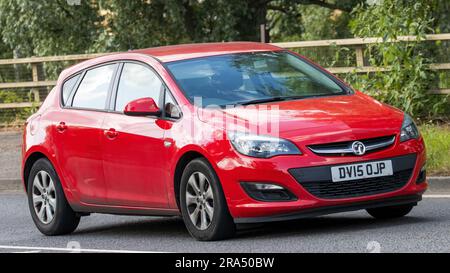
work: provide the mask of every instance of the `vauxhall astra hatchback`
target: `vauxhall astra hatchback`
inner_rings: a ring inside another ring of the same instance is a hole
[[[198,240],[220,240],[234,235],[237,224],[289,220],[355,210],[365,210],[374,218],[392,218],[406,216],[420,200],[427,187],[425,164],[426,159],[424,142],[411,117],[354,89],[311,61],[293,52],[268,44],[238,42],[171,46],[138,50],[98,57],[75,65],[62,72],[55,86],[37,112],[27,119],[23,136],[23,183],[28,196],[30,212],[36,226],[44,235],[59,235],[74,232],[82,217],[94,213],[134,215],[181,216],[189,233]]]

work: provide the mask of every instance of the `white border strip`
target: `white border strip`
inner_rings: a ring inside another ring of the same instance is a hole
[[[3,249],[19,250],[32,251],[56,251],[69,252],[78,253],[82,252],[101,253],[168,253],[166,252],[144,251],[124,250],[116,250],[98,249],[68,248],[64,248],[44,247],[40,247],[18,246],[14,246],[0,245],[0,251]]]
[[[425,198],[450,198],[450,194],[426,194],[422,196]]]
[[[450,180],[450,176],[430,176],[426,178],[428,179],[427,180]]]

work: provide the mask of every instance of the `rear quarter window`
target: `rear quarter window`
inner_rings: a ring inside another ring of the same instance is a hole
[[[66,105],[68,99],[75,85],[80,77],[80,74],[79,74],[70,78],[63,83],[62,90],[62,101],[63,105]]]

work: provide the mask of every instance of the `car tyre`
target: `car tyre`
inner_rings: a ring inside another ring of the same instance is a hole
[[[220,182],[216,174],[208,162],[204,159],[200,158],[192,161],[186,166],[181,177],[180,194],[180,205],[183,219],[187,229],[192,237],[200,241],[209,241],[225,239],[231,237],[235,234],[236,227],[232,217],[229,212],[228,208]]]
[[[386,219],[399,218],[405,216],[413,209],[414,205],[408,204],[406,205],[402,205],[383,207],[368,209],[367,210],[368,213],[373,217],[377,219]]]
[[[68,203],[63,191],[59,178],[50,162],[43,158],[36,161],[32,167],[28,178],[27,193],[30,213],[35,224],[39,231],[44,234],[50,236],[68,234],[74,231],[77,227],[81,217],[74,212]]]

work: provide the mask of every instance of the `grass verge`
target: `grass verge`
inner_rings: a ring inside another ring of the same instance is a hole
[[[450,125],[433,125],[428,124],[419,126],[420,131],[425,140],[427,152],[427,169],[428,175],[433,176],[450,176]]]

